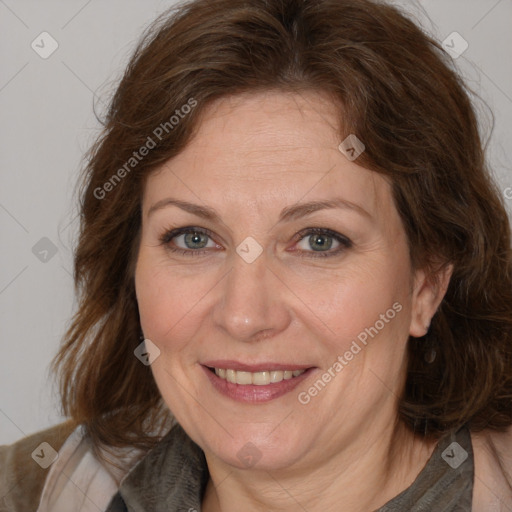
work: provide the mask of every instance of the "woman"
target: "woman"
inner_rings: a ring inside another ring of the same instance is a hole
[[[63,410],[71,421],[2,449],[4,510],[227,511],[503,511],[512,509],[512,264],[509,220],[488,172],[469,95],[441,49],[393,6],[363,0],[196,0],[159,19],[149,30],[132,59],[112,101],[103,135],[91,151],[84,179],[80,236],[75,259],[75,278],[81,293],[80,307],[54,364],[61,377]]]

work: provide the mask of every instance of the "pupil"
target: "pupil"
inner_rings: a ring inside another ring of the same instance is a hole
[[[201,236],[204,234],[195,232],[193,233],[189,233],[185,235],[185,242],[188,247],[190,242],[191,245],[195,244],[200,244],[201,242]],[[205,247],[206,243],[207,242],[203,241],[199,248]]]
[[[329,238],[322,235],[312,235],[310,238],[310,242],[313,248],[316,245],[321,248],[326,248],[327,250],[332,246],[332,242]],[[328,240],[326,243],[326,239]]]

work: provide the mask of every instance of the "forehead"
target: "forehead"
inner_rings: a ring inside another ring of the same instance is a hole
[[[205,109],[195,135],[180,154],[166,162],[149,177],[144,196],[144,209],[146,213],[151,205],[169,195],[225,209],[227,204],[243,206],[251,204],[266,209],[278,203],[281,207],[301,201],[320,200],[337,196],[360,205],[373,214],[390,207],[391,194],[389,184],[383,176],[359,166],[356,161],[350,161],[337,149],[340,143],[339,110],[327,96],[315,93],[294,94],[279,92],[265,92],[222,98]]]

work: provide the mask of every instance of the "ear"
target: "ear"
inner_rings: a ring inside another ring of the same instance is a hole
[[[422,337],[429,331],[430,323],[446,293],[453,271],[453,264],[442,266],[437,272],[429,272],[425,270],[419,270],[415,272],[414,277],[410,331],[410,335],[414,337]]]

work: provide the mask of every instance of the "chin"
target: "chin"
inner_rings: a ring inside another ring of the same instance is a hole
[[[233,436],[227,439],[228,435],[216,441],[206,439],[202,446],[227,464],[240,469],[250,469],[272,471],[289,467],[295,463],[305,449],[303,436],[296,435],[292,436],[281,434],[280,438],[275,435],[264,435],[261,431],[254,432],[254,428],[246,429],[235,434],[231,432]],[[268,429],[271,433],[273,429]]]

